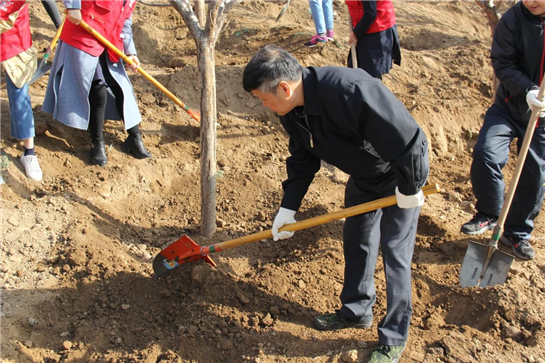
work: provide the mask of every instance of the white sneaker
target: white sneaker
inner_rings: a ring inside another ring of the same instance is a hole
[[[38,159],[36,155],[29,155],[25,156],[24,154],[20,156],[20,161],[24,168],[26,174],[28,178],[34,181],[41,181],[43,176],[42,171],[38,162]]]

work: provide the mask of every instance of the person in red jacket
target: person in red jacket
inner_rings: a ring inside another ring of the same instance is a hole
[[[397,31],[394,7],[391,0],[379,1],[345,0],[347,5],[352,23],[352,28],[349,38],[349,44],[355,44],[358,67],[366,71],[373,77],[382,79],[382,75],[389,73],[393,63],[400,65],[401,61],[401,56],[399,38]],[[351,54],[348,55],[348,67],[352,67],[352,59]]]
[[[54,60],[42,109],[67,126],[85,130],[89,130],[91,139],[90,164],[104,166],[108,163],[103,133],[104,119],[123,120],[128,136],[121,146],[121,150],[141,159],[153,156],[144,146],[139,126],[142,119],[129,77],[126,72],[123,62],[118,55],[108,49],[98,40],[79,25],[82,20],[120,49],[137,65],[126,67],[131,70],[136,70],[140,63],[137,56],[132,35],[132,14],[137,0],[111,1],[95,0],[91,1],[65,0],[64,4],[68,12]]]
[[[11,121],[11,136],[23,141],[24,151],[20,159],[28,178],[35,181],[40,181],[43,175],[34,148],[34,139],[35,133],[34,120],[30,97],[28,92],[29,88],[28,84],[37,67],[37,53],[32,44],[29,19],[29,9],[26,1],[0,1],[0,61],[7,75],[6,79]]]

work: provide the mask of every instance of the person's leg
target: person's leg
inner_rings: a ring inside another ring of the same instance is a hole
[[[376,210],[346,219],[343,231],[343,245],[345,262],[344,283],[340,297],[342,304],[341,313],[348,318],[354,320],[373,317],[372,307],[376,300],[374,277],[375,267],[378,254],[380,235],[380,221],[382,217],[382,210]],[[345,207],[348,208],[352,206],[371,201],[383,196],[363,189],[357,185],[357,181],[351,177],[347,184],[345,194]]]
[[[312,47],[316,45],[321,42],[327,42],[326,31],[326,26],[324,18],[324,14],[322,6],[322,0],[309,0],[309,4],[311,11],[313,19],[315,25],[316,35],[311,38],[306,44],[304,45],[308,47]]]
[[[540,212],[544,197],[545,171],[545,127],[542,126],[535,129],[530,145],[505,223],[504,233],[501,237],[501,241],[512,248],[515,255],[522,259],[529,260],[534,258],[535,252],[529,241],[534,228],[534,220]],[[512,123],[518,137],[517,144],[519,150],[522,145],[526,131],[526,127],[516,123]]]
[[[477,211],[484,213],[488,215],[497,217],[500,213],[504,198],[505,186],[502,170],[508,161],[509,151],[509,146],[515,135],[513,131],[512,126],[507,119],[508,115],[506,111],[495,105],[493,105],[486,113],[483,125],[479,133],[478,140],[474,147],[473,156],[473,160],[471,166],[471,179],[474,194],[477,200],[476,205]]]
[[[25,169],[25,173],[30,180],[39,181],[44,177],[34,150],[34,141],[35,133],[34,120],[30,97],[28,92],[29,88],[28,83],[18,89],[6,73],[6,80],[9,105],[10,110],[11,136],[19,140],[23,140],[24,148],[24,153],[20,156],[20,161]]]
[[[396,206],[384,208],[381,223],[381,249],[383,258],[386,281],[387,301],[387,313],[378,326],[379,343],[391,346],[404,346],[407,340],[412,311],[411,290],[411,266],[420,208],[402,209]]]
[[[92,82],[89,95],[90,108],[89,129],[92,144],[90,154],[90,163],[93,165],[105,166],[107,163],[107,157],[105,149],[105,144],[103,136],[103,131],[107,97],[107,86],[100,80],[96,80]]]
[[[148,158],[152,157],[152,154],[145,148],[139,126],[137,125],[127,130],[128,136],[122,145],[121,150],[134,156],[139,159]],[[107,62],[107,54],[105,51],[100,57],[100,65],[105,79],[110,89],[115,96],[116,108],[122,120],[125,120],[124,109],[124,97],[122,89],[109,72]]]
[[[54,0],[41,0],[41,2],[53,23],[56,28],[59,28],[62,22],[61,16],[57,6]]]
[[[334,20],[333,1],[331,0],[323,0],[322,3],[323,14],[324,18],[324,22],[326,30],[326,34],[329,38],[330,33],[332,38],[334,34],[333,30],[334,28]]]

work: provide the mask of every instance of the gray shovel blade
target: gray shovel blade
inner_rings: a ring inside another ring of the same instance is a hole
[[[510,255],[499,250],[495,250],[492,256],[488,267],[480,281],[479,286],[482,287],[491,286],[499,284],[503,284],[505,281],[511,265],[514,259],[514,257]]]
[[[51,65],[46,62],[42,61],[34,74],[29,82],[29,84],[31,84],[38,80],[38,79],[44,75],[51,69]]]
[[[487,256],[489,246],[476,243],[470,242],[460,270],[460,282],[462,287],[478,286],[479,282],[484,266]]]

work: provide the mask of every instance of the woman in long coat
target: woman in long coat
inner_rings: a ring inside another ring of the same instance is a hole
[[[68,10],[67,21],[63,27],[58,48],[54,59],[43,106],[44,111],[52,114],[55,119],[68,126],[90,131],[91,142],[90,159],[91,164],[103,166],[107,164],[107,158],[103,134],[104,119],[123,120],[128,136],[121,147],[122,151],[129,153],[138,158],[152,157],[144,146],[138,124],[142,119],[133,90],[122,60],[78,24],[83,20],[126,54],[137,65],[127,67],[134,71],[139,65],[132,36],[132,14],[137,0],[107,1],[103,0],[83,1],[63,1]]]

